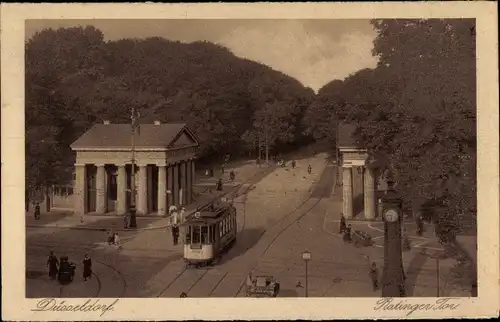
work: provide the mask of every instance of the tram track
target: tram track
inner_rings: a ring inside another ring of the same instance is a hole
[[[275,167],[270,167],[263,170],[243,182],[237,186],[231,191],[224,196],[230,196],[230,199],[235,199],[244,196],[244,199],[242,203],[243,222],[236,236],[241,235],[245,228],[246,216],[246,201],[248,192],[252,190],[256,183],[273,171]],[[188,271],[192,271],[186,267],[164,288],[156,297],[158,298],[162,296],[165,292]],[[194,271],[203,271],[202,275],[198,277],[192,285],[184,292],[188,295],[191,290],[196,286],[210,269],[211,268],[206,268],[202,269],[198,268]],[[226,272],[215,285],[207,296],[209,296],[213,293],[228,274],[230,272]],[[243,189],[242,193],[240,191]]]
[[[268,244],[260,255],[259,257],[263,257],[280,236],[289,229],[292,225],[296,223],[305,216],[319,204],[324,197],[320,197],[313,201],[313,205],[306,209],[308,210],[303,211],[301,215],[288,224],[278,231],[278,232]],[[302,208],[308,202],[314,198],[310,196],[300,204],[281,218],[276,222],[269,228],[263,232],[261,236],[268,232],[285,221]],[[243,280],[234,297],[237,297],[240,292],[245,284]],[[258,263],[251,268],[250,272],[253,272],[258,265]]]
[[[210,269],[210,268],[197,269],[191,270],[186,267],[182,269],[182,270],[167,286],[162,289],[162,291],[155,297],[159,298],[173,285],[187,272],[194,272],[199,273],[201,272],[200,276],[195,277],[195,281],[194,282],[188,289],[183,292],[187,294],[188,294],[206,274]]]

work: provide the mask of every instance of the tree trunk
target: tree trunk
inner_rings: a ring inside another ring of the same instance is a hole
[[[46,212],[50,212],[51,208],[51,200],[50,193],[49,195],[50,190],[47,186],[45,189],[45,204]]]

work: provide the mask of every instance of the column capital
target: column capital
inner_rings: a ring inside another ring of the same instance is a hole
[[[156,165],[158,167],[166,167],[167,165],[167,163],[165,162],[157,162]]]
[[[101,163],[95,163],[94,165],[97,167],[103,167],[107,164]]]
[[[136,163],[135,166],[138,167],[142,168],[147,167],[148,164],[140,164]]]
[[[87,165],[83,163],[78,163],[73,165],[76,167],[84,167]]]
[[[114,165],[118,167],[124,167],[128,164],[124,163],[115,163]]]
[[[343,163],[342,168],[344,168],[348,169],[353,168],[353,165],[351,164],[344,164]]]

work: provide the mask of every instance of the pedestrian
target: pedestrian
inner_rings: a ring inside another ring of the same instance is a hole
[[[40,220],[40,207],[39,202],[36,202],[35,207],[34,214],[35,220]]]
[[[422,236],[423,232],[423,216],[421,215],[417,217],[417,234],[418,236]]]
[[[232,169],[230,172],[230,180],[233,181],[235,180],[235,173]]]
[[[172,228],[172,234],[173,240],[173,244],[176,245],[178,244],[179,231],[179,227],[177,225],[173,225]]]
[[[206,168],[205,175],[206,176],[208,177],[209,175],[209,170],[207,169]]]
[[[128,215],[129,214],[125,213],[123,218],[124,222],[124,229],[128,229],[129,228],[129,224]]]
[[[114,245],[115,245],[117,249],[121,249],[120,238],[118,234],[119,233],[114,233]]]
[[[55,256],[53,251],[51,251],[49,257],[47,261],[47,265],[49,268],[49,276],[51,279],[55,279],[57,277],[59,265],[60,264],[56,256]]]
[[[311,174],[312,173],[312,169],[311,165],[308,165],[308,173]]]
[[[170,216],[170,224],[173,226],[177,225],[179,220],[178,216],[177,207],[175,207],[175,208],[172,212]]]
[[[108,233],[107,241],[109,246],[110,245],[114,244],[114,238],[115,234],[114,234],[113,230],[109,230]]]
[[[217,180],[216,189],[217,191],[221,191],[223,190],[222,183],[222,178],[219,178],[218,182]]]
[[[406,295],[405,285],[404,284],[400,284],[398,285],[399,287],[399,293],[400,297],[405,297]]]
[[[169,207],[169,215],[172,215],[173,212],[177,211],[177,207],[173,204]]]
[[[379,274],[377,266],[375,262],[372,262],[369,273],[372,283],[373,291],[377,291],[379,286],[378,283]]]
[[[345,242],[351,242],[351,228],[352,230],[350,223],[346,228],[344,232],[344,238],[343,238]]]
[[[340,234],[344,232],[346,229],[346,221],[344,216],[342,214],[340,221],[340,227],[339,232]]]
[[[221,166],[221,173],[224,174],[225,172],[225,166],[223,163]]]
[[[90,279],[92,274],[92,262],[88,255],[86,254],[84,255],[83,266],[83,277],[84,281],[87,281],[87,279]]]
[[[184,223],[185,219],[185,207],[181,207],[181,210],[179,214],[178,213],[178,217],[177,219],[180,224]]]
[[[294,169],[296,166],[296,162],[294,159],[292,162],[292,168]]]

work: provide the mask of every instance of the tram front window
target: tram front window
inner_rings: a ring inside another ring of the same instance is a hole
[[[202,226],[201,229],[201,243],[206,244],[210,243],[208,236],[208,227],[206,226]]]
[[[199,244],[201,241],[201,231],[200,226],[193,226],[192,237],[192,244]]]

